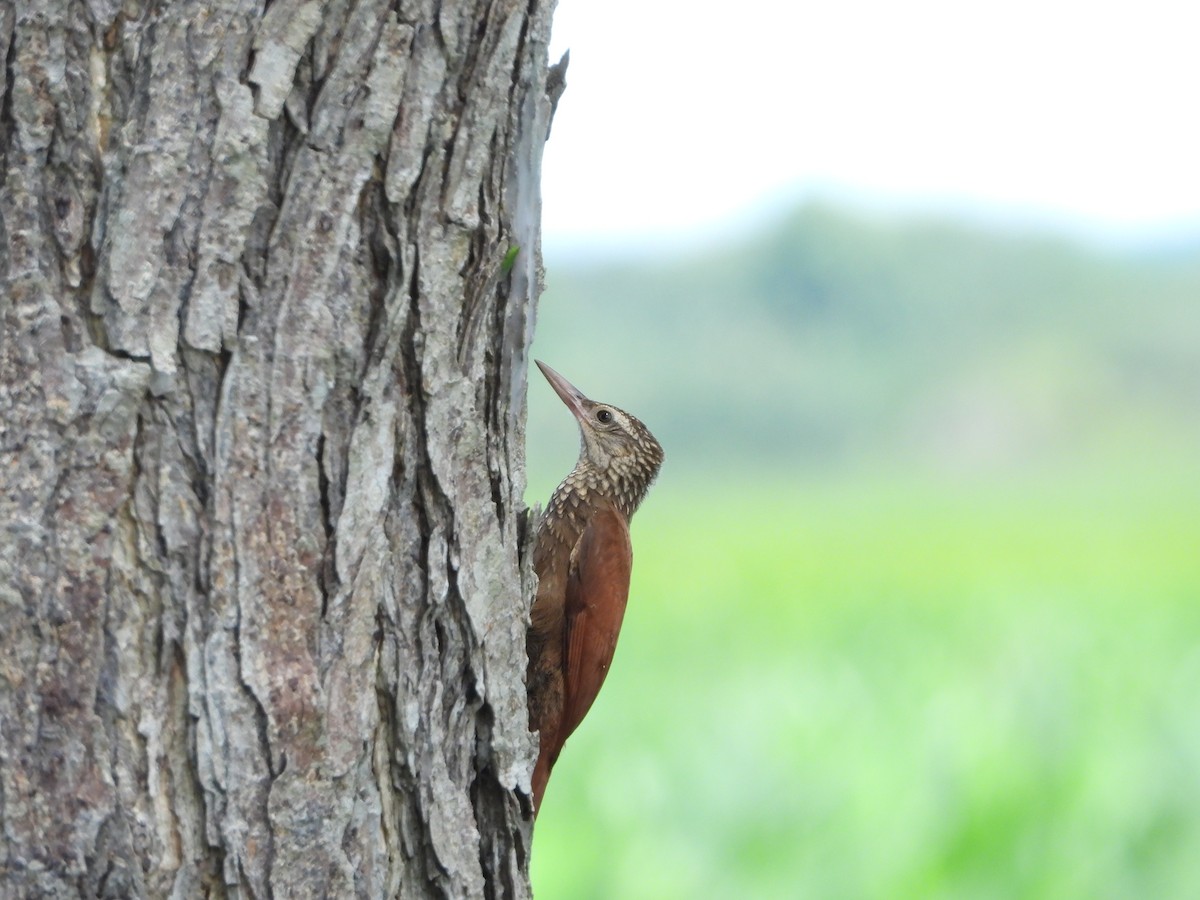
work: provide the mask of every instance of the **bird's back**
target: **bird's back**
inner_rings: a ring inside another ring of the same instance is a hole
[[[534,566],[540,580],[527,634],[529,729],[539,732],[539,756],[534,775],[535,808],[539,806],[547,779],[562,747],[590,707],[602,683],[613,654],[628,594],[631,551],[626,520],[613,503],[599,493],[576,490],[567,481],[557,491],[541,522],[534,551]]]

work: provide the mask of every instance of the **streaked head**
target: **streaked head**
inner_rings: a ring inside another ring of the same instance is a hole
[[[575,416],[581,431],[581,450],[578,468],[586,466],[607,479],[620,500],[630,500],[629,514],[641,501],[663,462],[664,454],[662,447],[642,422],[633,415],[610,404],[594,401],[588,398],[564,377],[546,364],[536,360],[538,366],[555,391]]]

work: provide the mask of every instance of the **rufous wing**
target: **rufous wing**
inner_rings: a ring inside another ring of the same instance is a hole
[[[628,527],[624,518],[612,506],[605,506],[593,514],[572,553],[565,602],[566,627],[565,631],[566,651],[563,713],[558,733],[558,743],[560,747],[587,714],[604,681],[612,661],[628,598],[632,560],[632,550]]]

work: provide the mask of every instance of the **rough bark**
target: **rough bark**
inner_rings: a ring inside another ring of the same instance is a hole
[[[0,6],[0,485],[0,813],[3,821],[0,896],[260,897],[526,896],[533,741],[527,732],[523,683],[525,624],[532,579],[525,556],[523,444],[525,377],[539,267],[540,157],[549,122],[546,53],[553,0],[274,0],[21,0]]]

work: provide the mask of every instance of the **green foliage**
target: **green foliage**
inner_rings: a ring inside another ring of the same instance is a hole
[[[886,479],[712,487],[678,483],[655,492],[635,523],[636,573],[624,634],[605,691],[557,766],[534,837],[534,883],[541,896],[582,898],[805,897],[1200,897],[1200,717],[1195,713],[1200,674],[1200,481],[1194,468],[1116,482],[1077,478],[989,485]]]

